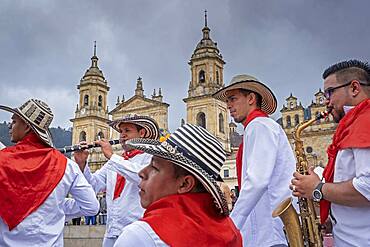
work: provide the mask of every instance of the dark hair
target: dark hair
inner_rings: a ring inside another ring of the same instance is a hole
[[[174,168],[174,172],[176,177],[177,178],[181,176],[185,176],[190,175],[194,177],[196,181],[196,184],[194,188],[193,187],[193,192],[200,193],[208,192],[203,185],[195,176],[185,169],[173,163]]]
[[[145,128],[139,125],[135,124],[133,125],[135,125],[138,132],[142,129],[143,129]]]
[[[330,67],[325,70],[322,76],[324,80],[325,79],[329,76],[333,74],[335,74],[337,78],[338,82],[345,83],[351,80],[356,79],[365,83],[368,84],[370,83],[370,67],[368,63],[353,59],[354,60],[343,61],[330,66]]]
[[[245,96],[246,96],[251,93],[253,93],[255,95],[256,99],[256,103],[257,107],[261,108],[262,102],[262,96],[258,93],[250,90],[239,88],[241,89],[239,89],[241,93]]]

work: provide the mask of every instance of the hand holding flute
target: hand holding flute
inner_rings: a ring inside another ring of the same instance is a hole
[[[105,157],[108,159],[113,155],[113,150],[111,145],[118,144],[120,140],[117,140],[109,141],[105,139],[95,141],[93,144],[88,144],[87,142],[83,141],[78,145],[62,148],[64,149],[57,149],[63,153],[68,152],[74,152],[73,156],[76,162],[79,166],[82,172],[84,171],[89,153],[87,149],[89,149],[95,147],[101,147],[101,149]]]

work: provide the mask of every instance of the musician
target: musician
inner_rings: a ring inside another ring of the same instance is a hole
[[[74,153],[74,157],[89,182],[93,187],[96,193],[106,191],[107,213],[106,231],[103,242],[103,247],[113,246],[124,227],[139,219],[142,215],[144,210],[140,205],[139,198],[139,190],[138,186],[140,179],[137,172],[149,164],[152,156],[141,151],[132,149],[126,145],[126,141],[135,138],[140,138],[159,139],[159,129],[155,120],[149,117],[136,115],[134,116],[129,116],[110,122],[111,127],[120,133],[120,138],[124,151],[122,156],[113,153],[112,147],[107,140],[96,141],[101,147],[103,153],[108,161],[103,167],[92,174],[87,164],[88,152],[87,150]]]
[[[295,173],[290,187],[293,191],[293,196],[312,198],[320,202],[320,217],[323,224],[326,220],[330,212],[333,224],[333,231],[335,246],[370,246],[370,240],[370,162],[370,68],[368,64],[357,60],[350,60],[331,65],[323,74],[325,95],[327,107],[332,110],[331,114],[338,125],[331,144],[327,150],[329,161],[323,173],[323,182],[313,171],[311,167],[308,175],[302,175]]]
[[[230,216],[241,231],[244,246],[286,246],[286,242],[281,219],[272,218],[272,211],[281,201],[290,195],[289,186],[291,174],[295,169],[295,159],[292,149],[284,132],[280,125],[267,116],[276,110],[277,104],[275,96],[271,90],[257,79],[248,75],[238,75],[233,78],[228,86],[220,90],[213,95],[217,99],[226,101],[228,109],[235,122],[243,124],[244,128],[243,141],[239,148],[236,161],[238,182],[240,190],[239,197]]]
[[[69,212],[78,212],[84,215],[96,214],[100,207],[93,190],[84,177],[76,163],[64,156],[54,148],[49,130],[49,126],[53,118],[52,112],[46,103],[36,99],[30,99],[18,108],[10,108],[1,104],[0,109],[13,113],[9,133],[14,146],[4,148],[0,152],[0,246],[36,246],[40,247],[63,246],[63,232],[65,220],[64,208],[69,208]],[[71,194],[73,198],[66,198],[67,194]]]
[[[137,139],[127,142],[132,147],[153,155],[151,163],[139,172],[140,180],[140,198],[141,204],[146,210],[142,219],[125,227],[115,245],[116,247],[131,246],[147,247],[152,246],[174,246],[178,247],[187,246],[203,246],[222,247],[226,246],[241,247],[242,243],[241,235],[228,215],[227,203],[216,180],[226,157],[220,142],[206,130],[201,127],[189,124],[185,124],[177,130],[166,140],[162,142],[145,139]]]

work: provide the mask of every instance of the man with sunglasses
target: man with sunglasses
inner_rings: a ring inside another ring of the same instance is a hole
[[[334,135],[333,140],[327,151],[329,160],[323,174],[324,180],[320,181],[319,177],[314,173],[311,167],[308,175],[301,175],[296,172],[290,186],[294,196],[310,198],[320,202],[320,213],[321,223],[325,222],[329,215],[332,220],[335,246],[370,246],[370,223],[369,219],[370,211],[370,96],[370,66],[366,63],[356,60],[349,60],[332,65],[323,74],[326,104],[338,126]]]

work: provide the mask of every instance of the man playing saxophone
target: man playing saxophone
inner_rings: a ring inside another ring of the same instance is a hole
[[[320,202],[320,216],[322,224],[328,219],[329,211],[333,224],[333,231],[335,246],[370,246],[370,223],[369,219],[370,211],[370,98],[370,68],[368,64],[357,60],[350,60],[331,65],[323,74],[325,95],[328,108],[338,125],[331,144],[327,151],[329,160],[323,174],[323,182],[313,171],[313,167],[309,169],[308,175],[303,175],[295,172],[290,186],[294,196],[309,198]]]

